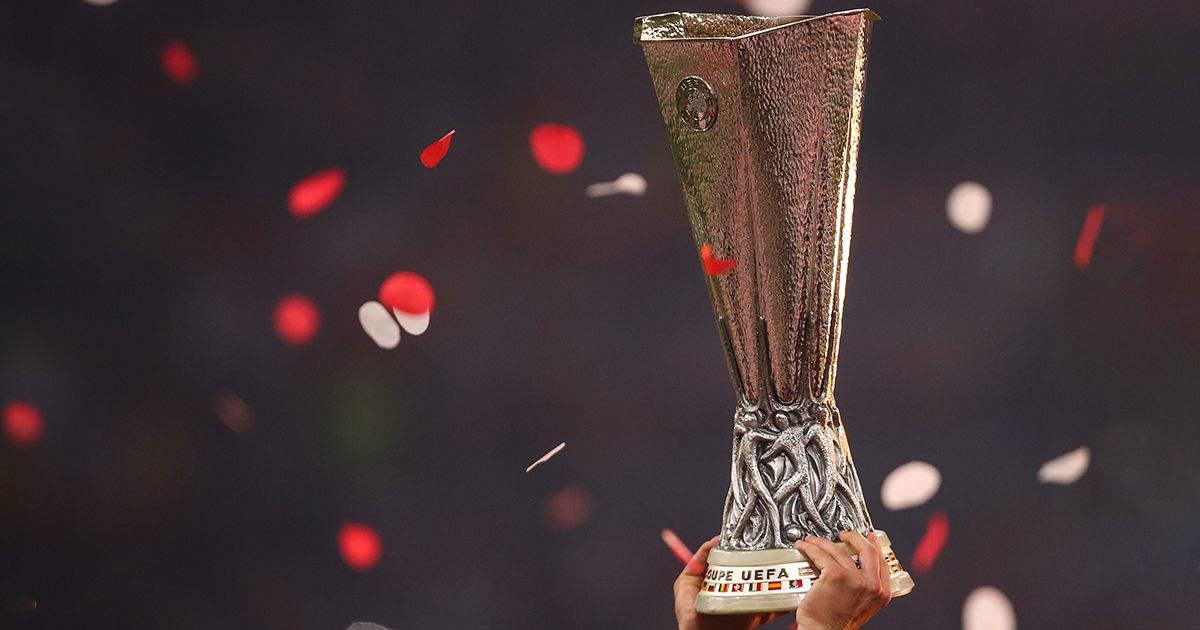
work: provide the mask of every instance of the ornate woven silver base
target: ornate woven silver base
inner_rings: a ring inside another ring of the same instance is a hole
[[[710,553],[708,570],[696,603],[697,612],[708,614],[737,614],[794,610],[813,585],[819,573],[803,554],[795,549],[775,549],[747,551],[718,549]],[[899,564],[890,546],[890,540],[884,532],[876,531],[891,572],[891,587],[893,597],[903,596],[913,589],[914,583],[910,576]],[[856,558],[853,548],[843,543],[838,543]]]

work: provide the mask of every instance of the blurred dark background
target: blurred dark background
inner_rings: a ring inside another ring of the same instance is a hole
[[[188,2],[27,0],[0,3],[0,191],[0,403],[23,400],[41,410],[45,435],[27,449],[0,439],[0,628],[342,628],[359,619],[395,628],[673,628],[670,584],[681,567],[658,538],[669,527],[693,547],[717,531],[726,486],[733,399],[658,109],[632,26],[634,16],[671,10],[743,12],[726,1],[464,2],[209,0]],[[871,628],[958,628],[964,596],[978,585],[1005,591],[1023,628],[1192,628],[1200,589],[1200,335],[1198,53],[1200,4],[1156,2],[878,2],[866,101],[838,396],[873,515],[907,563],[932,511],[949,514],[950,542],[911,595],[892,603]],[[430,332],[381,351],[360,328],[355,311],[401,268],[424,274],[438,295]],[[914,458],[936,464],[945,481],[929,504],[894,513],[880,505],[879,486],[887,472]],[[564,176],[543,172],[529,155],[529,130],[546,121],[575,126],[588,143],[581,167]],[[346,169],[346,189],[321,215],[298,221],[287,212],[288,189],[309,174],[332,166]],[[285,345],[271,327],[276,302],[294,291],[310,295],[322,311],[319,333],[304,346]],[[987,229],[969,236],[946,222],[946,193],[966,179],[986,184],[995,200]],[[371,571],[355,572],[339,556],[336,535],[344,522],[369,523],[382,539],[382,557]],[[1037,484],[1040,463],[1081,445],[1092,448],[1092,468],[1072,487]],[[187,44],[200,66],[190,85],[173,83],[158,62],[161,48],[173,39]],[[1091,266],[1077,270],[1071,259],[1088,206],[1107,207]],[[632,170],[647,178],[647,195],[586,198],[583,188]],[[239,433],[220,421],[218,405],[233,395],[251,408],[254,422]],[[580,524],[552,520],[547,501],[567,488],[582,507]],[[458,130],[448,157],[427,171],[416,154],[451,128]],[[528,475],[526,465],[564,439],[566,450]],[[861,3],[815,0],[810,13],[854,8]]]

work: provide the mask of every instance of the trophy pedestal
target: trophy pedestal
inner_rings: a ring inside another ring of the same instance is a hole
[[[710,553],[706,575],[696,602],[696,611],[706,614],[738,614],[794,610],[813,585],[819,573],[803,554],[797,549],[727,550],[716,548]],[[893,598],[908,594],[914,586],[912,578],[900,565],[890,547],[890,541],[884,532],[876,531],[891,573],[891,587]],[[838,543],[856,558],[853,548],[845,543]]]

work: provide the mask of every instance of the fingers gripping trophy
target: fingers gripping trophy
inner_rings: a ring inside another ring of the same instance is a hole
[[[838,531],[873,531],[833,393],[850,237],[868,38],[875,15],[866,9],[813,17],[765,17],[674,13],[638,18],[634,37],[642,45],[664,119],[696,242],[713,257],[735,261],[732,269],[708,277],[709,293],[737,396],[732,446],[731,483],[725,504],[719,545],[713,550],[695,608],[704,613],[766,612],[795,609],[818,575],[816,568],[792,543],[811,535],[838,541]],[[893,595],[909,593],[914,583],[895,558],[885,534],[876,532],[889,566]]]

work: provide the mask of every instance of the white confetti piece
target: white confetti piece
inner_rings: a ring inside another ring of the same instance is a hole
[[[964,602],[962,617],[963,630],[1015,630],[1017,626],[1015,611],[1009,600],[1001,590],[991,586],[982,586],[975,589],[969,594]]]
[[[801,15],[808,10],[811,4],[811,0],[745,0],[745,8],[752,14],[769,17]]]
[[[360,323],[363,329],[380,348],[387,349],[395,348],[400,340],[400,328],[389,312],[387,308],[375,301],[369,301],[360,306],[358,314]]]
[[[527,473],[536,467],[550,459],[565,447],[565,442],[562,442],[544,455],[539,459],[526,468]]]
[[[592,198],[624,193],[635,196],[641,196],[647,190],[647,183],[643,176],[636,173],[625,173],[612,182],[602,182],[589,185],[585,191],[586,196]]]
[[[882,503],[890,510],[900,510],[918,506],[927,502],[934,496],[940,487],[941,475],[937,468],[928,463],[920,461],[912,461],[900,466],[887,475],[882,485],[881,492]]]
[[[423,334],[429,326],[431,313],[429,311],[419,314],[411,314],[397,309],[393,309],[393,313],[401,328],[410,334],[416,336]]]
[[[1045,462],[1038,471],[1037,478],[1039,482],[1044,483],[1062,485],[1071,485],[1080,479],[1086,472],[1090,464],[1090,449],[1084,446]]]
[[[987,188],[976,182],[962,182],[955,186],[947,196],[946,209],[948,220],[957,230],[967,234],[976,234],[984,230],[989,222],[992,209],[992,195]]]

